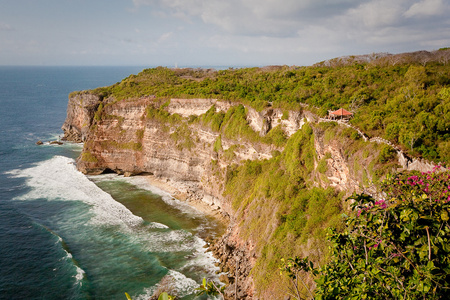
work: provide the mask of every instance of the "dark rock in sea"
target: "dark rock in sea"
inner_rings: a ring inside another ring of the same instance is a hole
[[[36,145],[43,145],[43,142],[40,140],[39,139],[36,143]]]
[[[50,141],[49,144],[52,145],[63,145],[63,143],[59,141]]]

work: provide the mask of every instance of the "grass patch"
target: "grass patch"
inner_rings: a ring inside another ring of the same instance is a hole
[[[325,157],[323,158],[318,162],[317,171],[322,174],[326,173],[326,172],[328,169],[327,159]]]
[[[83,153],[81,155],[81,161],[86,162],[94,163],[98,162],[97,156],[96,158],[92,153],[87,151],[83,151]]]
[[[100,143],[102,147],[102,148],[107,149],[112,149],[110,148],[117,149],[128,150],[141,151],[143,150],[143,146],[141,142],[131,142],[121,143],[114,141],[109,140],[107,141],[101,141]]]
[[[220,134],[215,141],[213,146],[213,150],[218,153],[218,152],[222,151],[223,147],[222,149],[222,142]]]

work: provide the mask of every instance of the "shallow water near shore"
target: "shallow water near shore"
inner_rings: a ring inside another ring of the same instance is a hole
[[[0,181],[0,292],[5,299],[125,299],[125,291],[135,299],[148,299],[163,277],[169,275],[182,299],[195,299],[194,290],[204,277],[217,279],[215,261],[210,252],[205,252],[203,237],[219,234],[223,229],[212,219],[161,191],[150,187],[146,188],[144,178],[125,178],[112,174],[87,177],[78,172],[74,164],[74,158],[81,152],[81,146],[74,144],[36,146],[36,140],[46,141],[58,139],[62,133],[59,129],[64,121],[68,95],[71,91],[111,84],[132,73],[137,73],[141,68],[12,68],[0,68],[0,88],[4,91],[0,96],[1,112]]]

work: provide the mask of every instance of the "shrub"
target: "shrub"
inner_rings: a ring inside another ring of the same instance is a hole
[[[215,152],[219,152],[222,151],[222,145],[221,136],[219,135],[214,143],[213,148],[213,149]]]
[[[318,171],[319,172],[323,174],[327,171],[328,167],[327,166],[327,162],[326,158],[322,158],[318,163],[317,169]]]
[[[87,162],[91,162],[94,163],[98,162],[97,156],[96,158],[91,152],[84,151],[81,155],[81,161]]]
[[[393,159],[395,156],[396,152],[391,146],[387,145],[383,145],[382,147],[379,155],[378,160],[380,163],[384,163],[389,161]]]
[[[308,271],[318,276],[315,299],[447,299],[450,286],[450,228],[449,223],[450,197],[450,171],[441,172],[438,166],[433,172],[423,173],[401,174],[391,177],[382,183],[382,189],[387,195],[386,199],[378,200],[363,194],[348,198],[355,202],[351,205],[353,213],[346,220],[346,229],[340,232],[330,229],[328,237],[332,245],[333,258],[331,262],[319,269],[314,269],[310,263],[304,263],[307,259],[291,259],[281,267],[290,276],[300,276],[300,271]]]

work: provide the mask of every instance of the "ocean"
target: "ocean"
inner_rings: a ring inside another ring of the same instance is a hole
[[[219,234],[223,229],[215,221],[183,202],[173,198],[167,193],[149,185],[144,177],[124,177],[112,174],[87,177],[77,171],[74,163],[83,146],[79,144],[50,145],[48,141],[57,140],[63,135],[61,127],[65,119],[69,92],[114,84],[129,75],[142,71],[143,67],[0,67],[0,299],[126,299],[125,292],[131,295],[132,299],[148,299],[162,282],[173,284],[180,299],[207,299],[195,296],[195,289],[204,277],[217,280],[215,261],[210,252],[205,252],[205,237]],[[44,145],[35,145],[38,140],[44,141]]]

